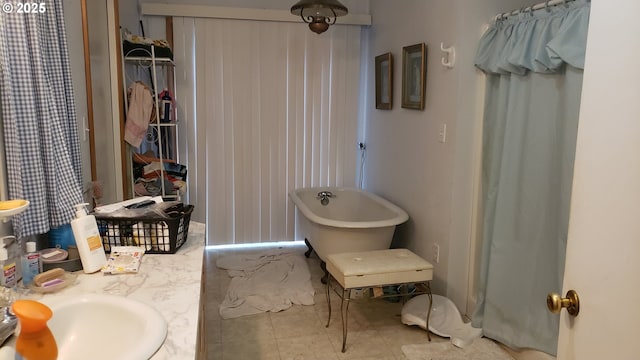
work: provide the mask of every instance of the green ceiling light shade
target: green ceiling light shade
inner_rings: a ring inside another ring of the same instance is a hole
[[[320,34],[327,30],[329,26],[335,24],[337,17],[346,15],[348,13],[348,9],[337,0],[301,0],[291,7],[291,13],[301,17],[304,22],[309,24],[310,30],[318,34]]]

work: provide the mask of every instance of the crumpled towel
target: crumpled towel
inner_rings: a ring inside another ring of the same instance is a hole
[[[144,83],[136,81],[129,87],[129,105],[126,117],[124,140],[138,149],[147,132],[153,109],[153,97],[150,90]]]
[[[313,305],[315,291],[311,283],[308,266],[302,254],[295,253],[280,249],[276,249],[257,254],[246,254],[223,257],[217,260],[216,265],[220,268],[227,269],[232,279],[219,311],[222,318],[226,319],[255,314],[268,311],[275,312],[286,310],[294,304],[307,305]]]

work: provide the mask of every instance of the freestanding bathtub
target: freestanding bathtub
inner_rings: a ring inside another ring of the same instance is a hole
[[[396,225],[401,224],[408,220],[408,215],[404,210],[384,199],[372,193],[359,189],[343,188],[319,187],[317,188],[302,188],[293,190],[288,194],[301,213],[299,217],[299,229],[307,242],[324,263],[328,254],[337,253],[389,249]],[[335,197],[328,197],[328,204],[323,205],[319,196],[320,192],[329,192]]]

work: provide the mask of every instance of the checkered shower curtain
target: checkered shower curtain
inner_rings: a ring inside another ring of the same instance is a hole
[[[20,1],[6,1],[1,1],[0,22],[0,103],[5,146],[9,199],[28,199],[31,205],[22,215],[13,218],[14,230],[17,236],[28,236],[47,232],[50,228],[68,223],[73,217],[73,205],[83,203],[81,165],[75,107],[71,82],[71,72],[66,41],[62,1],[42,1],[45,11],[33,13],[17,13]]]

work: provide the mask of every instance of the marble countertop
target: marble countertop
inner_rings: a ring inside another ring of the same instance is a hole
[[[152,358],[153,360],[178,359],[195,359],[196,350],[203,255],[205,243],[205,224],[190,221],[187,242],[174,254],[147,254],[143,256],[139,272],[135,274],[105,275],[100,272],[92,274],[77,272],[78,276],[74,284],[56,293],[43,295],[46,297],[60,297],[91,293],[106,294],[128,297],[145,303],[157,309],[164,317],[168,325],[168,332],[165,342]],[[34,299],[43,298],[42,294],[34,294],[28,297]]]

